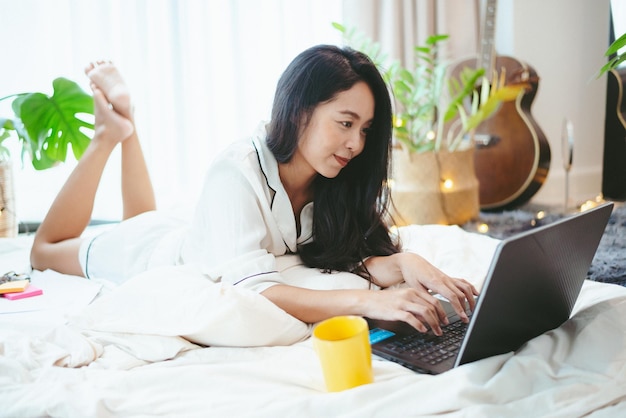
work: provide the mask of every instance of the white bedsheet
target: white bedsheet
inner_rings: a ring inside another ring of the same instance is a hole
[[[0,315],[0,416],[275,416],[414,416],[495,417],[584,416],[603,417],[626,416],[626,288],[587,281],[571,318],[566,324],[529,342],[518,351],[468,364],[438,376],[419,375],[391,362],[374,359],[375,383],[339,393],[325,393],[321,370],[308,337],[311,327],[289,316],[257,294],[210,284],[191,268],[155,270],[136,277],[124,285],[104,293],[82,310],[72,306],[65,322],[47,321],[47,309],[30,312],[17,328],[14,321],[25,313]],[[419,252],[449,274],[467,278],[480,286],[497,241],[475,234],[469,234],[456,227],[411,227],[400,229],[405,249]],[[281,266],[304,286],[315,282],[317,288],[363,286],[362,280],[351,275],[321,276],[296,264],[292,257]]]

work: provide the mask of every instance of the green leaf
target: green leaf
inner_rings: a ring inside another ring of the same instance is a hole
[[[346,28],[341,24],[337,22],[333,22],[331,23],[334,28],[338,30],[342,33],[344,33],[346,32]]]
[[[460,82],[458,79],[454,78],[450,78],[448,81],[449,86],[449,90],[453,95],[457,96],[461,90],[462,92],[462,87]]]
[[[626,54],[620,54],[622,55],[617,55],[612,59],[602,68],[603,72],[604,72],[617,68],[619,64],[626,60]]]
[[[450,79],[452,85],[453,83],[456,88],[450,90],[453,95],[455,91],[459,93],[454,96],[444,114],[444,121],[447,122],[451,120],[457,113],[458,107],[474,90],[478,79],[484,75],[485,70],[481,68],[474,70],[465,67],[460,74],[460,78],[462,81],[462,88],[460,82],[455,78]]]
[[[618,57],[615,57],[607,63],[601,68],[596,77],[596,78],[600,78],[603,74],[609,71],[614,68],[614,64],[616,61]]]
[[[437,35],[432,35],[427,38],[426,40],[426,44],[430,45],[434,45],[441,41],[447,40],[450,36],[446,34],[435,34]]]
[[[475,129],[481,122],[487,119],[501,106],[502,100],[500,100],[495,96],[490,96],[485,102],[481,102],[480,106],[476,112],[468,118],[467,129],[470,130]]]
[[[478,109],[480,101],[478,93],[476,90],[474,90],[472,95],[471,108],[471,112],[472,114],[476,114],[478,111]]]
[[[618,52],[618,50],[626,46],[626,33],[625,33],[612,43],[605,53],[605,56],[609,56],[614,54]]]
[[[39,170],[50,168],[58,162],[65,162],[68,144],[70,144],[75,158],[79,160],[91,139],[81,129],[93,130],[93,124],[79,119],[78,114],[93,114],[93,99],[74,82],[63,78],[58,78],[53,81],[53,96],[48,96],[42,93],[31,93],[17,98],[13,103],[14,112],[21,119],[30,140],[30,144],[33,152],[32,159],[33,166]]]
[[[490,96],[490,85],[489,81],[485,76],[482,80],[482,83],[480,91],[480,102],[481,104],[486,103]]]
[[[617,67],[618,65],[626,60],[626,53],[618,54],[617,53],[621,48],[626,47],[626,33],[625,33],[612,43],[606,51],[604,55],[608,57],[614,54],[617,54],[607,63],[600,69],[596,77],[596,78],[600,78],[603,74]]]
[[[415,79],[412,73],[406,69],[402,68],[399,72],[399,76],[400,80],[409,84],[413,84],[415,83]]]
[[[0,118],[0,132],[3,132],[1,140],[0,138],[0,143],[5,140],[11,137],[10,130],[16,133],[18,138],[22,143],[22,161],[24,158],[25,154],[30,153],[31,147],[30,141],[27,132],[26,132],[22,123],[19,119],[13,119]],[[6,160],[10,159],[9,149],[5,147],[3,151],[7,151],[4,156]]]
[[[0,129],[7,130],[14,130],[14,121],[10,119],[0,117]]]
[[[9,130],[2,129],[1,131],[0,129],[0,143],[1,145],[3,141],[11,136]]]
[[[394,89],[397,95],[406,94],[411,93],[411,89],[408,84],[401,80],[397,80],[394,84]]]
[[[3,145],[3,141],[11,137],[11,128],[6,127],[11,121],[6,119],[0,119],[0,160],[6,160],[10,159],[10,153],[7,147]]]
[[[434,65],[434,59],[429,55],[418,55],[417,58],[427,65],[432,66]]]

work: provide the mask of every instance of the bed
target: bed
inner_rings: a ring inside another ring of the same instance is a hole
[[[43,289],[44,295],[12,302],[0,297],[0,417],[55,416],[60,417],[153,416],[327,416],[359,417],[370,416],[525,417],[626,416],[626,287],[586,280],[571,319],[560,327],[532,340],[516,351],[467,364],[437,376],[417,374],[389,361],[373,358],[374,383],[337,393],[326,393],[321,368],[309,338],[312,326],[296,320],[255,293],[210,282],[190,266],[155,269],[137,276],[118,287],[105,280],[92,281],[51,271],[32,271],[32,284]],[[411,226],[398,229],[406,251],[418,252],[450,275],[466,277],[480,287],[498,240],[454,226]],[[299,285],[321,288],[363,287],[363,280],[347,273],[324,275],[300,265],[296,256],[281,258],[279,267]],[[32,236],[0,240],[0,270],[28,270],[28,253]]]

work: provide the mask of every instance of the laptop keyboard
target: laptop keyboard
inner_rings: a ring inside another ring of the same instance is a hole
[[[460,320],[441,328],[444,332],[442,336],[436,336],[433,334],[413,334],[388,342],[384,347],[389,351],[420,360],[429,364],[434,365],[457,355],[459,349],[468,325]]]

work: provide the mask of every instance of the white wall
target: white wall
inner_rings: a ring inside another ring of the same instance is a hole
[[[575,139],[573,166],[570,172],[570,201],[576,204],[596,196],[601,192],[606,86],[606,75],[599,79],[595,78],[599,68],[605,63],[604,52],[608,46],[609,20],[609,0],[499,0],[498,5],[496,36],[496,49],[499,54],[513,56],[530,64],[540,76],[539,88],[531,109],[531,113],[548,138],[552,153],[551,166],[547,180],[532,200],[533,203],[562,204],[564,200],[565,173],[561,149],[561,134],[563,119],[567,118],[573,123]]]

